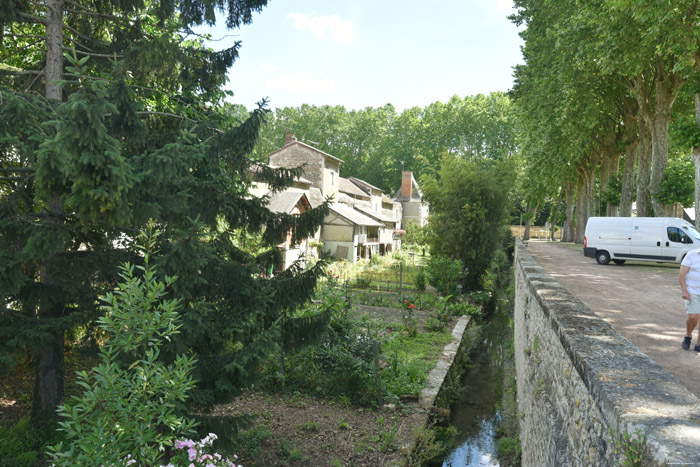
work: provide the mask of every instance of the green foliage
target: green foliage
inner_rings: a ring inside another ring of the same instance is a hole
[[[504,461],[509,465],[519,465],[521,457],[521,445],[518,437],[513,438],[509,437],[501,437],[496,440],[496,449],[498,458]]]
[[[406,233],[403,242],[407,247],[412,246],[415,248],[426,246],[428,242],[428,226],[421,227],[417,222],[411,220],[407,220],[405,227]]]
[[[462,262],[457,259],[452,259],[445,256],[435,255],[428,260],[425,270],[429,283],[436,288],[441,295],[451,295],[457,293],[457,285],[459,281],[464,275]]]
[[[480,284],[481,277],[488,268],[495,253],[502,243],[508,210],[508,195],[515,177],[514,166],[508,161],[484,161],[457,158],[450,154],[445,154],[442,159],[442,165],[438,177],[426,177],[424,183],[424,193],[430,203],[431,219],[429,226],[431,255],[444,256],[458,260],[466,271],[464,283],[467,289],[476,289]],[[428,273],[429,281],[434,274],[434,269]],[[453,290],[441,290],[441,293],[453,293]]]
[[[61,434],[55,430],[53,423],[45,423],[40,426],[31,426],[28,415],[9,428],[0,427],[0,465],[18,467],[34,467],[41,457],[46,446],[59,442],[61,438]]]
[[[260,454],[264,443],[271,438],[272,434],[269,429],[262,425],[257,425],[249,429],[238,431],[233,437],[233,445],[244,454],[247,459],[256,459]]]
[[[680,118],[674,121],[671,128],[675,139],[680,142],[680,146],[686,149],[691,149],[696,147],[700,147],[700,128],[693,117],[689,117],[687,118]]]
[[[615,435],[614,430],[611,429],[609,434],[614,447],[614,453],[620,457],[618,465],[626,467],[640,467],[646,465],[645,460],[645,452],[647,449],[646,436],[641,429],[636,429],[633,435],[627,432],[623,433],[621,438]]]
[[[423,269],[421,269],[415,274],[414,279],[414,284],[416,288],[419,292],[423,292],[425,291],[427,286],[426,281],[426,277],[425,273]]]
[[[319,106],[303,105],[299,107],[278,109],[262,130],[262,137],[256,147],[256,154],[260,159],[283,145],[286,133],[292,128],[297,138],[344,160],[343,173],[360,178],[392,194],[400,187],[402,167],[413,172],[417,179],[439,167],[439,155],[445,151],[452,151],[461,156],[497,160],[509,159],[516,151],[515,113],[509,97],[503,93],[497,92],[489,95],[453,96],[446,102],[435,102],[424,107],[406,109],[399,114],[390,103],[382,107],[348,111],[340,106]],[[425,244],[419,239],[411,239],[410,226],[406,226],[407,242],[413,244]]]
[[[104,298],[106,314],[99,320],[101,329],[107,334],[107,340],[100,352],[101,363],[89,372],[79,371],[77,383],[84,392],[59,408],[61,430],[66,439],[48,450],[53,462],[58,466],[93,465],[115,465],[124,463],[127,458],[133,458],[138,465],[157,465],[164,455],[165,449],[178,437],[192,432],[193,423],[180,415],[189,390],[195,386],[191,374],[195,361],[192,357],[178,356],[170,365],[159,361],[160,347],[177,333],[181,325],[178,312],[179,300],[165,298],[167,289],[174,279],[166,276],[164,283],[157,279],[157,270],[150,262],[155,244],[155,238],[150,234],[143,249],[145,266],[124,265],[120,276],[122,280],[115,291]],[[134,273],[137,268],[142,273],[140,278]]]
[[[622,178],[620,174],[616,174],[611,176],[606,187],[604,189],[602,193],[601,199],[601,203],[608,204],[616,206],[619,206],[620,202],[620,195],[622,188]]]
[[[214,22],[214,4],[208,0],[189,0],[178,7],[170,2],[118,2],[96,6],[81,0],[75,2],[76,13],[51,16],[52,25],[64,32],[65,46],[77,49],[64,57],[62,47],[47,48],[42,37],[48,28],[39,27],[28,17],[45,14],[46,4],[33,0],[10,3],[11,11],[2,13],[4,27],[17,33],[0,35],[4,63],[17,67],[21,73],[0,75],[0,303],[0,370],[8,372],[18,354],[50,355],[37,364],[35,401],[37,417],[52,416],[63,394],[62,350],[64,332],[75,326],[92,327],[103,312],[97,298],[115,286],[121,263],[142,264],[132,237],[152,218],[162,228],[156,261],[162,274],[182,278],[170,286],[169,293],[183,299],[181,333],[162,346],[160,356],[166,362],[187,351],[198,356],[193,376],[199,381],[187,404],[201,408],[232,399],[257,379],[259,365],[276,349],[293,312],[310,298],[323,271],[322,264],[303,270],[297,265],[271,279],[264,274],[279,256],[278,243],[291,232],[293,242],[316,232],[327,212],[327,204],[299,215],[271,213],[263,200],[249,196],[253,171],[274,190],[289,187],[299,171],[263,167],[250,158],[267,114],[265,100],[251,112],[222,103],[228,92],[222,89],[240,44],[218,52],[203,47],[204,38],[191,36],[191,25]],[[230,28],[250,22],[267,0],[233,0],[219,6]],[[56,63],[63,75],[37,75],[46,63]],[[16,41],[16,35],[35,35],[37,39]]]
[[[695,190],[695,168],[691,158],[683,156],[670,160],[664,174],[660,187],[660,191],[656,194],[656,198],[665,203],[679,203],[685,207],[693,206]]]
[[[454,438],[457,430],[453,427],[444,428],[436,426],[428,427],[422,426],[415,429],[413,435],[413,448],[406,460],[406,467],[422,467],[426,465],[430,465],[443,458],[447,455],[454,445]]]

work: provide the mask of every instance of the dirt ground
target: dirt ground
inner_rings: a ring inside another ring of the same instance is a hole
[[[584,257],[582,245],[567,244],[539,241],[529,241],[526,246],[535,260],[541,265],[570,292],[673,376],[692,393],[700,398],[700,386],[697,381],[700,376],[700,352],[684,351],[680,345],[685,333],[686,314],[678,283],[679,264],[629,261],[622,265],[609,264],[605,266],[599,265],[594,258]],[[693,337],[693,344],[697,343],[697,329]]]

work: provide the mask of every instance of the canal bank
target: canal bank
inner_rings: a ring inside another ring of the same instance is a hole
[[[470,363],[462,375],[459,394],[450,406],[449,424],[457,430],[454,439],[455,447],[442,462],[443,467],[483,466],[487,467],[519,465],[519,444],[517,418],[517,408],[515,398],[515,371],[513,355],[511,319],[509,303],[503,292],[488,322],[480,327],[480,337],[479,344],[471,354]]]

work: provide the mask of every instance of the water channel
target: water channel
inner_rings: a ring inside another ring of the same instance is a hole
[[[508,303],[502,299],[493,314],[490,323],[484,325],[482,336],[483,341],[476,354],[472,356],[472,366],[467,371],[462,381],[463,389],[462,396],[454,402],[451,408],[451,417],[450,424],[458,429],[457,440],[457,447],[443,462],[443,467],[495,467],[499,466],[496,452],[495,431],[500,421],[500,412],[498,408],[501,402],[503,382],[503,363],[507,338],[508,318]]]

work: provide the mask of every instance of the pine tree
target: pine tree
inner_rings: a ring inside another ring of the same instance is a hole
[[[275,247],[290,230],[295,240],[312,234],[328,211],[326,205],[297,216],[272,214],[263,200],[248,196],[252,169],[275,190],[289,186],[299,171],[261,167],[249,158],[266,115],[265,102],[241,121],[223,106],[226,72],[238,55],[239,44],[218,53],[204,47],[202,38],[192,33],[191,26],[214,21],[217,7],[224,10],[229,28],[249,22],[268,0],[167,0],[162,2],[85,0],[0,0],[0,291],[0,375],[12,369],[15,357],[28,349],[36,353],[36,378],[31,419],[36,421],[52,415],[63,398],[63,358],[65,330],[95,322],[99,314],[99,296],[115,286],[120,262],[139,262],[132,238],[152,218],[161,232],[156,261],[162,274],[180,276],[170,293],[183,300],[183,330],[166,354],[196,354],[199,364],[193,376],[200,382],[192,398],[201,407],[232,398],[254,379],[256,367],[279,341],[280,328],[291,310],[308,299],[322,270],[318,266],[305,271],[295,266],[271,279],[262,274],[279,254]],[[263,231],[264,252],[254,255],[236,246],[235,238],[245,232]]]

